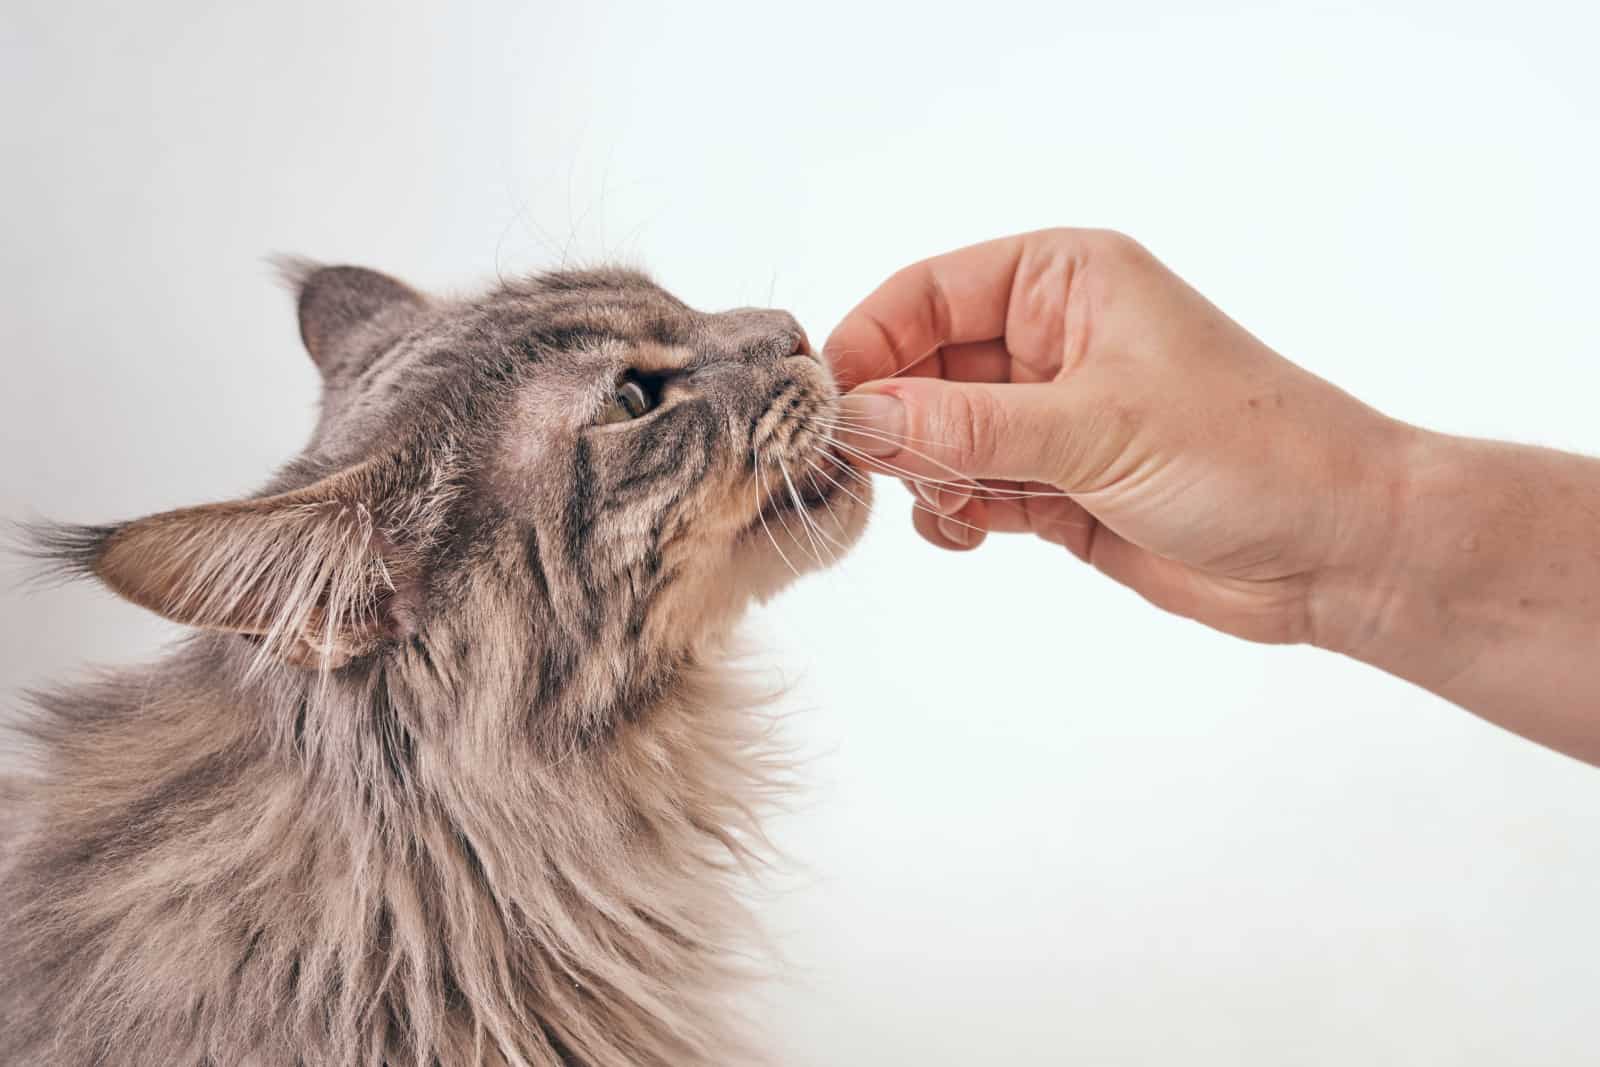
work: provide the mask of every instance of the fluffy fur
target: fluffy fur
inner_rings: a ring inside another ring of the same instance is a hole
[[[840,494],[839,463],[816,424],[835,401],[831,380],[787,315],[762,310],[699,314],[631,271],[548,274],[465,301],[435,301],[370,270],[293,265],[302,337],[324,376],[323,412],[311,445],[258,495],[109,526],[36,530],[37,549],[65,573],[93,575],[125,597],[197,630],[164,661],[42,697],[12,725],[26,768],[1,784],[0,1058],[7,1064],[232,1067],[738,1063],[757,1058],[736,1020],[731,996],[753,969],[753,928],[737,896],[739,872],[762,854],[758,814],[783,775],[766,722],[723,661],[728,631],[747,602],[778,590],[802,561],[828,562],[811,525],[826,515],[830,553],[857,536],[866,514],[861,492]],[[601,418],[624,375],[651,382],[655,409],[629,422]]]

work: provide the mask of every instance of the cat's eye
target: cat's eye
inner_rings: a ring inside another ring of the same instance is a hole
[[[608,423],[620,422],[640,418],[654,408],[658,399],[653,390],[635,376],[629,375],[620,380],[601,421]]]

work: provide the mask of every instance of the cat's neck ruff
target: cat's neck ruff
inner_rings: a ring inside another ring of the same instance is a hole
[[[684,663],[651,705],[619,720],[604,740],[551,757],[528,735],[486,727],[510,719],[481,686],[433,705],[391,661],[326,677],[300,671],[295,685],[264,675],[239,683],[248,649],[203,636],[158,665],[47,699],[40,725],[49,770],[41,787],[71,814],[34,826],[14,890],[35,871],[58,879],[50,900],[17,905],[47,912],[55,951],[26,954],[34,966],[0,977],[6,1001],[102,1046],[132,1049],[117,1062],[141,1065],[139,1047],[170,1049],[190,1037],[214,1062],[269,1062],[272,1046],[320,1050],[320,1063],[367,1062],[423,1047],[450,1063],[560,1063],[568,1048],[608,1049],[617,1062],[742,1062],[748,1055],[729,1004],[752,957],[754,931],[731,878],[766,852],[751,803],[782,789],[787,768],[754,695],[722,664]],[[114,980],[124,971],[144,976],[132,987]],[[234,1013],[235,1002],[279,1009]]]

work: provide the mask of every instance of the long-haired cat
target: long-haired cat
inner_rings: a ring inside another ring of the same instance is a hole
[[[6,808],[0,867],[0,1062],[17,1067],[262,1067],[736,1063],[751,1058],[730,1002],[744,972],[749,922],[736,894],[739,867],[761,846],[756,819],[775,769],[766,726],[727,676],[723,640],[743,608],[848,546],[866,521],[866,498],[822,430],[837,400],[831,377],[790,315],[761,309],[700,314],[631,270],[546,273],[469,300],[433,299],[375,271],[293,265],[301,335],[323,378],[322,412],[309,446],[257,495],[111,525],[36,529],[35,546],[66,573],[91,575],[125,598],[197,631],[163,661],[34,699],[6,745],[31,757],[0,789]]]

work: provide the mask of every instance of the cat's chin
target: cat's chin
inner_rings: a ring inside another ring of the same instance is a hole
[[[759,601],[767,600],[805,574],[831,567],[846,555],[863,533],[870,510],[871,486],[865,480],[847,489],[837,481],[803,492],[775,494],[742,534],[735,548],[733,580],[750,590]]]

